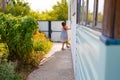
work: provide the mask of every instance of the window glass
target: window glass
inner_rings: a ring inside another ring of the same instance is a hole
[[[79,25],[80,21],[80,12],[81,4],[81,0],[77,0],[78,4],[77,2],[77,22]]]
[[[94,9],[93,11],[94,7],[94,0],[89,0],[88,7],[88,23],[91,27],[92,26],[93,18],[93,13]]]
[[[98,5],[98,12],[97,17],[98,19],[97,22],[98,20],[97,25],[98,28],[102,28],[102,24],[103,16],[104,2],[104,0],[99,0]]]
[[[82,6],[83,0],[81,0],[80,4],[79,8],[80,6],[79,10],[80,8],[80,14],[79,12],[80,16],[80,24],[82,24],[83,18],[83,14],[82,9],[83,11],[83,4]]]
[[[87,26],[88,27],[92,27],[92,29],[95,29],[100,28],[101,30],[102,26],[103,14],[104,4],[104,0],[78,0],[77,9],[78,12],[77,15],[78,24]]]
[[[81,6],[80,11],[80,24],[85,25],[86,21],[87,13],[87,0],[81,0],[81,4],[80,8]]]

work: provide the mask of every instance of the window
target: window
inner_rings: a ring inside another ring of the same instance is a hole
[[[88,26],[86,27],[96,28],[94,27],[99,28],[103,27],[102,26],[103,11],[104,0],[78,0],[78,7],[77,5],[78,9],[77,7],[78,11],[77,9],[78,13],[78,17],[77,15],[78,20],[78,24]]]
[[[78,20],[77,18],[78,24],[84,24],[86,17],[86,0],[78,0],[77,9],[77,14],[78,18],[77,16]]]

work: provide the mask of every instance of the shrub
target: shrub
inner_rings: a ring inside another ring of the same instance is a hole
[[[1,30],[0,28],[1,39],[3,42],[7,44],[9,51],[9,57],[8,55],[9,60],[14,60],[18,59],[16,60],[21,61],[22,64],[29,64],[28,61],[29,57],[30,59],[31,54],[33,51],[33,42],[32,40],[34,31],[37,29],[37,21],[32,18],[28,16],[22,17],[14,17],[10,15],[6,15],[1,13],[0,16],[0,26]]]
[[[39,64],[41,59],[42,61],[43,58],[45,53],[42,51],[34,51],[32,54],[30,60],[29,58],[29,63],[30,61],[31,65],[37,67]]]
[[[16,73],[15,70],[14,65],[13,67],[12,63],[3,63],[5,64],[0,64],[0,80],[23,80],[21,75]]]
[[[52,45],[52,44],[49,39],[47,39],[44,33],[36,31],[34,34],[33,39],[33,46],[34,52],[32,54],[30,60],[29,58],[29,62],[32,62],[30,63],[35,65],[35,66],[39,65],[41,59],[42,60],[43,59],[45,54],[51,49]]]
[[[6,44],[0,43],[0,64],[8,61],[7,59],[8,55],[8,50],[6,46]]]
[[[40,32],[36,32],[34,35],[33,42],[34,51],[44,51],[46,53],[51,49],[52,45],[52,44],[49,39],[47,39],[44,33]]]
[[[0,13],[0,27],[1,41],[7,44],[9,52],[9,54],[8,59],[14,61],[18,61],[18,64],[22,65],[26,65],[24,66],[31,64],[31,65],[35,65],[39,63],[39,61],[43,56],[43,55],[49,51],[52,45],[52,44],[49,39],[47,39],[43,33],[38,33],[40,32],[36,31],[38,27],[37,28],[37,24],[38,24],[36,20],[29,16],[21,17],[16,17],[9,15],[7,15]]]

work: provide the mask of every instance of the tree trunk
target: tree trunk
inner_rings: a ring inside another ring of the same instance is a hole
[[[6,0],[2,0],[2,12],[5,12],[6,8]]]

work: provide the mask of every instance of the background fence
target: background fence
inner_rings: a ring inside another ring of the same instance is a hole
[[[52,40],[50,41],[59,42],[60,42],[60,35],[62,28],[61,23],[64,21],[38,21],[39,26],[38,24],[39,28],[39,30],[45,33],[46,36]],[[67,21],[67,25],[70,25],[68,23]]]

